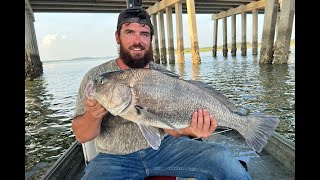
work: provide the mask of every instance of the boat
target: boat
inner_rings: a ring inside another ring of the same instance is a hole
[[[260,153],[253,151],[246,143],[243,137],[235,130],[219,128],[213,134],[213,135],[207,138],[202,138],[194,139],[209,142],[215,142],[223,144],[232,151],[233,155],[239,159],[246,168],[252,179],[266,180],[273,179],[283,179],[288,180],[295,179],[295,143],[276,132],[269,138],[267,144]],[[96,154],[95,147],[93,141],[81,144],[75,141],[60,157],[46,173],[42,178],[42,180],[79,180],[83,176],[85,167]],[[156,178],[159,179],[168,179],[185,180],[191,178],[170,177],[172,178]]]

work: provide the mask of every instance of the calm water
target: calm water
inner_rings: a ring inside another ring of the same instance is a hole
[[[230,57],[224,58],[221,51],[217,53],[217,58],[211,57],[211,52],[201,53],[202,64],[197,65],[191,64],[191,54],[185,54],[185,64],[162,65],[168,69],[175,72],[186,79],[196,79],[206,82],[223,93],[228,97],[243,111],[247,113],[258,113],[279,115],[281,121],[277,130],[281,134],[285,135],[289,140],[295,141],[295,50],[292,46],[290,57],[290,64],[282,65],[261,65],[258,60],[259,56],[252,56],[249,48],[246,57],[241,57],[239,50],[236,57]],[[77,91],[84,74],[92,67],[107,61],[107,59],[96,59],[92,60],[82,60],[47,62],[43,62],[44,73],[42,77],[36,80],[30,82],[26,82],[25,89],[25,145],[26,149],[25,164],[25,175],[26,179],[39,179],[59,157],[75,140],[71,127],[71,119],[74,109]]]

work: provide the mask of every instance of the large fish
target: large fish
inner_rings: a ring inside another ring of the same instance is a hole
[[[181,79],[177,76],[156,70],[140,68],[142,69],[132,69],[109,72],[102,74],[96,79],[90,82],[87,91],[90,92],[91,98],[95,99],[109,111],[112,115],[121,117],[138,124],[142,133],[152,148],[157,149],[161,143],[159,128],[176,129],[188,127],[190,125],[192,113],[200,108],[206,109],[214,116],[217,121],[219,126],[231,128],[239,132],[244,138],[249,146],[259,153],[266,144],[268,139],[273,133],[278,124],[279,120],[278,116],[268,115],[245,115],[240,113],[236,110],[235,106],[228,98],[204,83],[199,81],[189,81]]]

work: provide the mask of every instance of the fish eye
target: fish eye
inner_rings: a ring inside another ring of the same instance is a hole
[[[96,81],[95,79],[96,83],[100,84],[104,84],[102,83],[104,82],[102,77],[98,77],[97,79],[96,77]]]

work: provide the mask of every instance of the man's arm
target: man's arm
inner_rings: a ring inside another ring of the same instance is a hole
[[[103,118],[108,112],[104,107],[95,100],[91,100],[87,98],[85,103],[85,107],[86,109],[85,113],[81,115],[74,118],[72,122],[72,127],[73,131],[75,134],[76,140],[80,143],[84,143],[93,139],[98,136],[100,132],[101,124]]]
[[[189,127],[180,129],[180,132],[181,130],[182,134],[173,129],[164,129],[165,132],[170,135],[177,137],[184,135],[186,136],[190,136],[198,138],[205,138],[210,136],[214,131],[217,127],[217,122],[214,117],[211,116],[207,110],[206,110],[199,109],[199,110],[194,112],[192,115],[192,119],[191,124]]]

